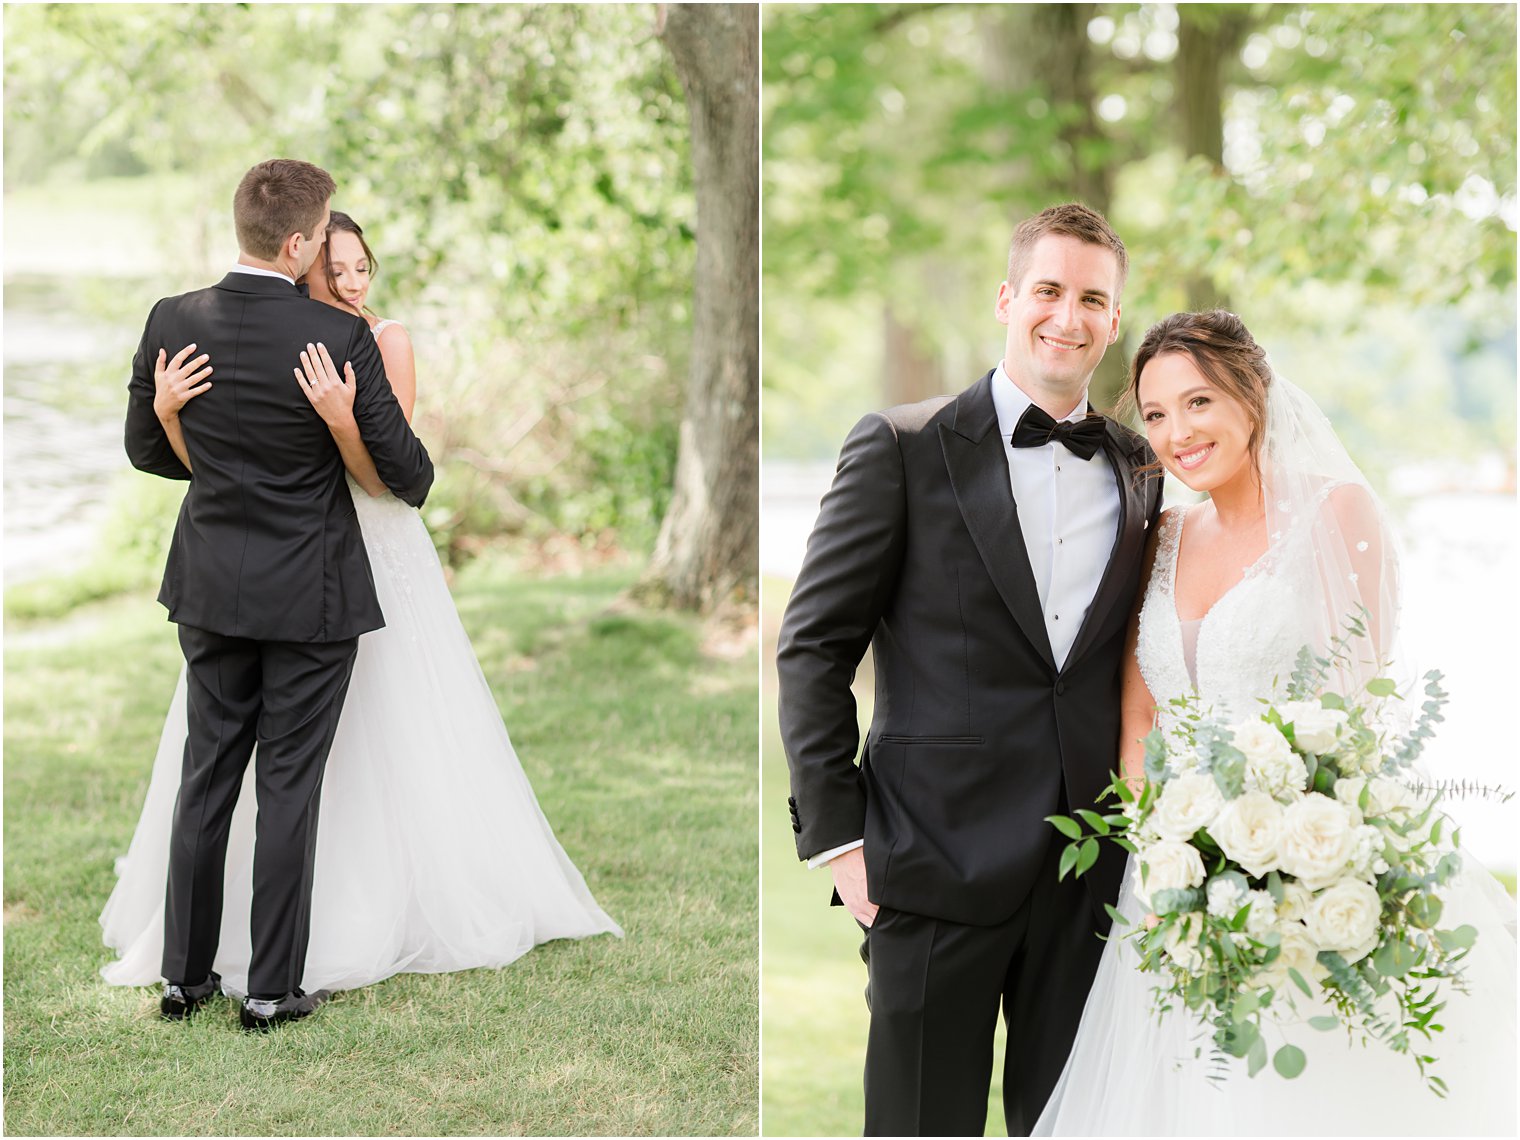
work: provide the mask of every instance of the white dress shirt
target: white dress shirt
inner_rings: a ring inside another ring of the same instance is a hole
[[[1000,361],[992,379],[992,393],[1020,527],[1057,669],[1062,668],[1100,585],[1117,538],[1121,511],[1120,494],[1113,467],[1103,449],[1085,461],[1056,442],[1029,448],[1012,448],[1011,437],[1020,418],[1033,401],[1009,378]],[[862,839],[822,852],[808,860],[809,869],[821,866],[841,854],[863,846]],[[1087,414],[1086,392],[1063,421],[1077,422]]]
[[[1114,469],[1102,447],[1090,460],[1080,459],[1056,441],[1038,447],[1012,448],[1010,438],[1020,418],[1033,401],[1010,379],[999,362],[992,380],[993,399],[1009,467],[1010,483],[1055,663],[1062,668],[1100,585],[1117,537],[1122,504]],[[1076,422],[1086,416],[1086,392],[1063,421]]]
[[[259,275],[279,278],[288,282],[293,286],[297,283],[293,278],[283,273],[259,267],[246,265],[241,263],[235,263],[230,271],[254,275]]]

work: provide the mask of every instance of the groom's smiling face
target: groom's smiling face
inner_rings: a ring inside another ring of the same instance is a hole
[[[1108,346],[1117,338],[1120,313],[1118,298],[1118,261],[1112,250],[1063,234],[1047,234],[1035,244],[1020,283],[1002,282],[995,311],[998,321],[1008,327],[1003,364],[1011,379],[1030,394],[1079,399]]]

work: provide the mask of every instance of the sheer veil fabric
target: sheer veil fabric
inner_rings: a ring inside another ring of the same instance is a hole
[[[545,940],[623,932],[599,907],[540,810],[452,600],[429,535],[417,511],[390,496],[372,498],[350,483],[387,627],[361,638],[352,681],[326,769],[321,806],[305,988],[351,989],[403,972],[439,972],[507,964]],[[118,880],[101,917],[105,943],[119,954],[101,973],[112,984],[141,985],[159,981],[169,834],[186,731],[186,688],[182,673],[166,720],[144,808],[127,854],[117,861]],[[255,759],[250,765],[231,823],[220,946],[215,964],[229,993],[245,993],[250,945]]]
[[[1151,978],[1137,970],[1135,950],[1120,936],[1143,916],[1134,899],[1135,867],[1129,867],[1117,906],[1131,922],[1108,941],[1065,1069],[1033,1135],[1515,1135],[1515,905],[1487,872],[1464,852],[1465,871],[1447,888],[1442,926],[1473,924],[1480,934],[1467,963],[1468,995],[1446,991],[1445,1027],[1429,1048],[1451,1092],[1443,1101],[1423,1085],[1413,1060],[1377,1044],[1349,1044],[1344,1032],[1318,1032],[1297,1019],[1264,1028],[1271,1049],[1290,1041],[1308,1052],[1308,1069],[1295,1080],[1283,1079],[1270,1067],[1252,1079],[1236,1064],[1212,1084],[1209,1034],[1186,1012],[1154,1013]],[[1273,376],[1262,457],[1268,550],[1210,610],[1196,628],[1196,666],[1189,668],[1173,590],[1184,510],[1163,517],[1155,566],[1141,605],[1139,665],[1164,720],[1167,702],[1194,689],[1220,712],[1248,716],[1260,697],[1283,694],[1302,644],[1322,653],[1348,621],[1362,616],[1369,636],[1352,640],[1329,685],[1347,694],[1378,673],[1396,654],[1398,553],[1381,504],[1317,407],[1297,386]],[[1446,807],[1460,823],[1461,802]]]

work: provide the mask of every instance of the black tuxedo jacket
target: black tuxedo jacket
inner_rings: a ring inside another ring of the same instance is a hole
[[[778,652],[781,732],[791,770],[793,823],[799,855],[804,858],[863,837],[870,898],[893,909],[975,925],[991,925],[1011,917],[1028,893],[1054,832],[1042,818],[1059,810],[1063,786],[1070,809],[1092,806],[1118,764],[1120,665],[1147,537],[1159,514],[1161,481],[1133,477],[1154,456],[1140,436],[1109,420],[1103,449],[1089,461],[1110,463],[1121,497],[1120,522],[1106,571],[1064,667],[1056,669],[1019,524],[988,374],[963,393],[869,415],[858,423],[843,446],[833,487],[826,495],[782,624]],[[875,708],[859,766],[856,708],[849,686],[868,643],[875,657]],[[1099,863],[1085,876],[1098,918],[1106,926],[1101,904],[1117,896],[1124,855],[1107,844]]]
[[[350,360],[356,373],[355,418],[382,480],[405,502],[420,507],[433,480],[433,466],[393,396],[374,337],[363,320],[305,297],[283,279],[231,272],[217,286],[158,301],[150,314],[133,364],[125,429],[126,450],[135,467],[168,478],[192,480],[178,517],[159,596],[172,621],[228,636],[270,641],[327,642],[349,639],[384,625],[340,454],[323,420],[311,406],[293,374],[306,343],[324,343],[338,368]],[[179,462],[153,410],[155,357],[161,347],[171,355],[192,342],[211,357],[213,387],[185,405],[179,417],[194,474]]]

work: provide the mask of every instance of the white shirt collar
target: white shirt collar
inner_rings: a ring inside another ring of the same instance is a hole
[[[246,265],[241,263],[235,263],[230,271],[254,275],[279,278],[293,285],[297,284],[294,279],[283,273],[258,267]]]
[[[999,361],[994,371],[992,382],[992,394],[999,427],[999,432],[1005,439],[1011,435],[1023,414],[1033,402],[1029,396],[1011,380],[1004,368],[1003,363]],[[1060,419],[1069,422],[1078,422],[1086,416],[1088,403],[1087,394],[1086,389],[1072,411]]]

